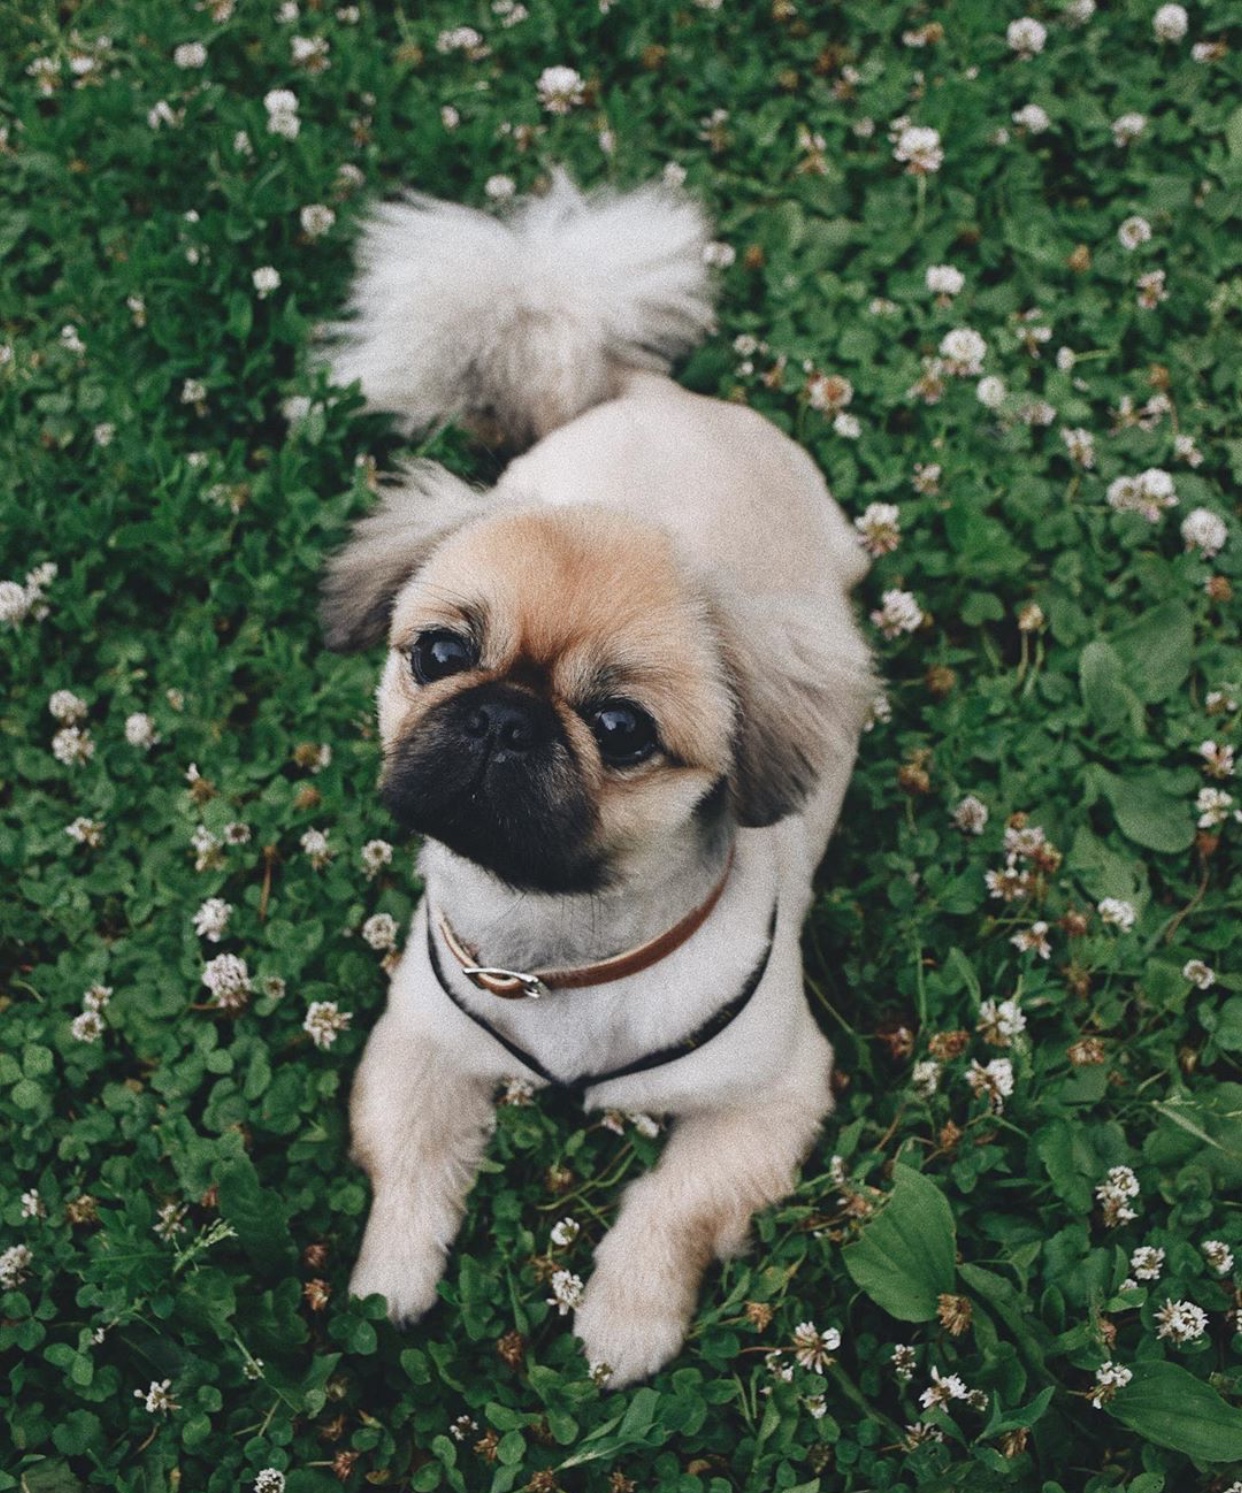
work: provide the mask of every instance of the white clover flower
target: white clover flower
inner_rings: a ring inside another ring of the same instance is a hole
[[[1224,60],[1228,55],[1229,51],[1227,43],[1221,39],[1211,41],[1195,43],[1192,47],[1191,54],[1193,61],[1199,64],[1208,64]],[[1242,1493],[1242,1483],[1237,1483],[1225,1493]]]
[[[796,1362],[809,1371],[821,1373],[832,1360],[831,1355],[837,1351],[841,1344],[841,1334],[836,1328],[830,1328],[820,1332],[812,1322],[803,1322],[795,1327],[793,1338],[794,1355]]]
[[[208,58],[207,46],[200,42],[190,42],[179,45],[175,49],[173,55],[174,64],[179,68],[188,70],[193,69],[201,69],[206,65]]]
[[[328,59],[330,44],[326,38],[294,36],[290,39],[291,59],[294,66],[302,67],[308,72],[313,74],[322,73],[331,65]]]
[[[1214,740],[1204,740],[1197,749],[1197,753],[1203,760],[1203,770],[1210,776],[1221,779],[1233,776],[1235,768],[1235,755],[1233,747],[1225,743],[1219,743]]]
[[[995,410],[1003,405],[1008,393],[1007,387],[1002,379],[994,375],[989,375],[981,379],[976,387],[976,397],[985,407]]]
[[[396,920],[388,913],[378,913],[367,919],[361,927],[361,936],[369,946],[377,951],[388,951],[395,948],[399,929]]]
[[[152,1227],[157,1236],[165,1240],[170,1240],[186,1231],[185,1219],[188,1209],[186,1204],[170,1200],[158,1209],[156,1221]]]
[[[1141,1246],[1132,1252],[1130,1260],[1130,1270],[1137,1281],[1157,1281],[1162,1273],[1165,1260],[1165,1249],[1151,1246]]]
[[[946,371],[957,376],[978,376],[982,371],[982,362],[987,350],[986,341],[978,332],[970,328],[958,328],[947,333],[940,343],[939,351],[944,362]]]
[[[184,121],[184,109],[174,110],[166,100],[160,100],[148,111],[147,118],[148,126],[153,130],[164,128],[175,129],[180,127]]]
[[[1107,925],[1114,926],[1125,932],[1133,928],[1137,914],[1132,904],[1122,899],[1114,898],[1104,898],[1098,904],[1098,911],[1103,922]]]
[[[931,1371],[931,1385],[920,1395],[920,1403],[923,1408],[942,1407],[955,1399],[966,1399],[970,1392],[958,1375],[942,1375],[939,1370],[933,1367]]]
[[[976,1097],[985,1097],[994,1112],[999,1114],[1003,1109],[1004,1099],[1012,1095],[1014,1088],[1014,1077],[1012,1064],[1009,1059],[999,1058],[989,1061],[985,1066],[972,1059],[971,1067],[966,1076],[969,1084]]]
[[[0,1288],[7,1290],[16,1289],[27,1277],[33,1263],[33,1254],[27,1246],[18,1244],[0,1253]]]
[[[1096,0],[1071,0],[1063,12],[1063,19],[1072,25],[1079,26],[1087,24],[1095,15],[1097,7]]]
[[[1030,895],[1033,889],[1033,876],[1029,870],[1019,869],[1014,859],[1010,858],[1002,871],[989,870],[984,873],[985,882],[990,896],[1007,902],[1021,899]]]
[[[1207,1263],[1218,1276],[1225,1276],[1234,1269],[1234,1255],[1229,1246],[1222,1241],[1216,1240],[1204,1241],[1201,1249]]]
[[[98,983],[93,983],[85,992],[83,998],[84,1010],[99,1012],[106,1008],[113,993],[112,987],[108,987]]]
[[[1007,1047],[1025,1030],[1027,1023],[1025,1015],[1021,1012],[1017,999],[1013,998],[998,1002],[989,998],[981,1003],[977,1029],[987,1042],[994,1046]]]
[[[1167,3],[1160,6],[1153,18],[1152,25],[1155,36],[1162,41],[1177,42],[1184,38],[1188,29],[1189,20],[1187,11],[1181,4]]]
[[[1140,1186],[1132,1168],[1122,1165],[1110,1168],[1105,1181],[1095,1187],[1095,1197],[1101,1204],[1105,1226],[1111,1228],[1137,1218],[1137,1212],[1128,1205],[1140,1195]]]
[[[1090,431],[1080,428],[1072,429],[1062,428],[1060,433],[1070,459],[1085,469],[1092,469],[1095,464],[1095,437]]]
[[[912,593],[891,588],[882,594],[880,608],[871,612],[870,619],[880,630],[886,638],[892,639],[904,632],[914,632],[923,624],[925,614]]]
[[[485,195],[491,200],[497,202],[509,201],[516,194],[516,184],[512,177],[501,174],[490,176],[484,186]]]
[[[1037,135],[1047,131],[1051,126],[1050,117],[1042,107],[1033,103],[1029,103],[1013,113],[1011,117],[1015,124],[1025,129],[1032,135]]]
[[[264,299],[281,285],[281,277],[278,271],[272,266],[263,266],[254,270],[251,278],[259,299]]]
[[[65,833],[77,843],[92,848],[98,848],[103,843],[103,823],[80,815],[65,828]]]
[[[274,1468],[265,1468],[259,1472],[255,1479],[252,1493],[284,1493],[286,1482],[284,1473]]]
[[[235,153],[243,157],[252,157],[254,153],[254,148],[249,135],[245,130],[235,131],[233,138],[232,146]]]
[[[567,1270],[562,1269],[555,1272],[551,1278],[550,1284],[553,1293],[547,1304],[556,1306],[561,1317],[581,1304],[584,1288],[581,1278]]]
[[[881,693],[875,696],[871,702],[863,728],[864,732],[870,732],[878,724],[884,724],[892,719],[892,708],[890,702],[885,694]]]
[[[88,731],[76,726],[67,726],[56,732],[52,742],[52,752],[56,759],[64,765],[83,765],[93,757],[95,750],[94,742]]]
[[[916,1365],[916,1351],[912,1345],[898,1344],[893,1348],[890,1360],[893,1366],[895,1375],[900,1382],[908,1382],[912,1378]]]
[[[719,241],[713,241],[704,245],[702,253],[703,262],[710,267],[726,269],[736,261],[736,251],[731,244]]]
[[[1126,250],[1131,251],[1152,240],[1152,229],[1148,220],[1138,215],[1132,215],[1123,221],[1118,230],[1118,240]]]
[[[463,25],[441,32],[437,38],[436,49],[442,54],[448,54],[455,51],[462,51],[476,58],[482,52],[485,56],[486,50],[483,37],[474,27]]]
[[[149,1414],[167,1413],[181,1408],[174,1402],[171,1391],[171,1379],[160,1381],[152,1381],[145,1392],[139,1389],[134,1390],[134,1396],[144,1402],[144,1407]]]
[[[884,503],[871,503],[862,514],[854,519],[853,524],[858,534],[861,545],[871,556],[878,557],[893,551],[899,546],[901,537],[900,512],[896,505]]]
[[[298,112],[299,105],[296,95],[289,89],[276,89],[269,92],[264,99],[264,105],[268,115],[268,132],[290,139],[296,139],[300,130],[300,122]]]
[[[1199,814],[1199,830],[1210,830],[1228,821],[1231,809],[1236,820],[1242,821],[1242,809],[1233,809],[1233,794],[1228,793],[1222,788],[1200,788],[1198,797],[1193,804]]]
[[[316,239],[327,233],[336,222],[336,213],[332,208],[320,203],[314,203],[303,207],[300,211],[299,218],[301,228],[308,238]]]
[[[478,1422],[468,1415],[464,1414],[459,1416],[448,1428],[449,1434],[453,1440],[459,1443],[464,1442],[467,1437],[478,1431]]]
[[[84,719],[88,712],[88,705],[70,689],[56,690],[49,698],[48,708],[53,717],[63,724],[72,725]]]
[[[1209,989],[1216,981],[1216,972],[1201,959],[1191,959],[1184,965],[1181,972],[1183,977],[1188,980],[1200,990]]]
[[[1030,925],[1027,929],[1021,930],[1010,938],[1011,944],[1022,952],[1034,952],[1039,958],[1048,959],[1052,951],[1047,938],[1049,926],[1045,921],[1039,920]]]
[[[84,1043],[91,1044],[99,1040],[105,1030],[102,1018],[96,1010],[86,1009],[73,1020],[70,1027],[71,1034],[74,1039]]]
[[[236,1010],[244,1006],[253,986],[246,962],[236,955],[225,953],[215,957],[205,965],[201,978],[202,982],[210,991],[216,1005],[225,1010]]]
[[[1176,458],[1187,462],[1192,468],[1196,468],[1204,462],[1204,456],[1198,448],[1194,437],[1188,433],[1182,432],[1174,436],[1174,448]]]
[[[1131,511],[1139,513],[1150,523],[1157,522],[1163,510],[1177,505],[1178,500],[1171,475],[1161,469],[1149,469],[1135,477],[1120,476],[1109,485],[1106,496],[1108,504],[1118,511]]]
[[[925,275],[925,287],[934,294],[952,297],[960,293],[965,285],[965,275],[954,266],[944,264],[928,266]]]
[[[22,1193],[20,1199],[21,1217],[26,1218],[41,1218],[46,1216],[46,1206],[35,1188]]]
[[[1130,1369],[1122,1365],[1109,1361],[1100,1366],[1096,1371],[1096,1384],[1089,1397],[1096,1409],[1113,1399],[1117,1389],[1123,1387],[1131,1381],[1133,1374]]]
[[[1223,549],[1228,539],[1228,527],[1221,517],[1208,508],[1196,508],[1189,513],[1181,524],[1181,534],[1187,550],[1198,549],[1205,559],[1210,559]]]
[[[24,620],[31,610],[31,599],[26,588],[14,581],[0,581],[0,621],[15,625]]]
[[[179,401],[184,404],[200,404],[206,400],[207,392],[205,385],[199,379],[186,379],[183,383]]]
[[[293,24],[299,18],[300,10],[297,0],[283,0],[276,11],[276,19],[279,24],[286,25]]]
[[[1162,270],[1153,270],[1138,277],[1136,284],[1137,290],[1137,303],[1141,308],[1149,310],[1153,309],[1162,302],[1168,299],[1168,293],[1166,289],[1166,272]]]
[[[149,751],[159,740],[152,717],[144,713],[133,713],[127,717],[124,730],[127,744]]]
[[[964,833],[976,835],[981,834],[988,821],[989,811],[986,805],[975,795],[965,795],[952,812],[952,821],[956,827]]]
[[[547,112],[557,115],[567,115],[572,108],[583,103],[585,95],[585,81],[574,68],[562,65],[546,68],[537,80],[536,89],[540,103]]]
[[[847,407],[852,401],[855,393],[852,383],[839,374],[824,374],[812,371],[807,378],[806,387],[807,400],[810,407],[822,412],[835,412]]]
[[[580,1226],[576,1220],[567,1217],[560,1220],[555,1224],[550,1233],[551,1242],[557,1247],[566,1248],[573,1244],[579,1235],[580,1231]]]
[[[233,909],[230,903],[219,897],[212,897],[203,902],[193,917],[193,923],[197,936],[213,943],[219,942],[226,931]]]
[[[370,840],[361,850],[361,859],[366,877],[370,880],[392,861],[394,852],[391,844],[381,839]]]
[[[1028,60],[1043,51],[1047,36],[1046,28],[1032,17],[1024,17],[1010,23],[1006,32],[1006,40],[1009,47],[1023,60]]]
[[[340,1011],[335,1002],[311,1002],[302,1026],[310,1036],[315,1046],[322,1050],[330,1049],[341,1031],[348,1029],[352,1021],[352,1013]]]
[[[326,865],[335,853],[334,849],[328,845],[328,832],[312,829],[303,834],[300,841],[301,848],[310,860],[313,868],[320,869]]]
[[[931,127],[906,126],[902,129],[894,147],[894,159],[906,164],[907,174],[926,175],[937,172],[943,164],[944,156],[940,133]]]
[[[1206,1333],[1208,1322],[1207,1314],[1195,1304],[1187,1300],[1177,1301],[1169,1300],[1154,1314],[1157,1325],[1157,1337],[1178,1344],[1196,1341]]]
[[[862,430],[861,423],[856,416],[844,412],[836,415],[833,421],[833,429],[835,434],[844,439],[854,440],[859,438]]]
[[[1146,128],[1147,121],[1145,116],[1137,112],[1127,112],[1114,120],[1111,127],[1115,144],[1120,147],[1126,146],[1142,135]]]
[[[440,111],[441,125],[447,130],[454,130],[460,125],[460,112],[452,105],[444,105]]]

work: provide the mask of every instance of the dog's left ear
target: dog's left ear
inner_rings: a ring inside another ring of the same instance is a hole
[[[711,608],[736,706],[731,787],[736,820],[744,827],[765,827],[800,809],[835,762],[851,766],[862,726],[878,691],[868,652],[854,625],[846,598],[813,599],[757,598],[735,595],[717,598]]]
[[[464,525],[487,514],[493,508],[488,499],[435,463],[423,462],[401,471],[395,484],[385,490],[378,509],[356,524],[348,544],[329,561],[323,585],[320,612],[328,647],[336,651],[353,651],[372,646],[386,635],[396,595],[442,540]]]

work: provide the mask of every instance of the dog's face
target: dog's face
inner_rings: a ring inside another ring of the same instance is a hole
[[[389,655],[377,695],[384,757],[381,797],[402,827],[440,841],[516,888],[556,893],[594,891],[623,880],[628,864],[693,838],[706,843],[726,822],[768,823],[793,809],[810,790],[835,732],[823,717],[830,677],[811,680],[804,649],[768,616],[739,617],[711,584],[686,566],[663,531],[605,509],[586,507],[480,511],[467,494],[456,527],[420,520],[412,498],[399,526],[392,503],[334,565],[327,606],[330,641],[347,646],[373,635],[377,618],[390,608]],[[764,657],[765,638],[786,656]]]

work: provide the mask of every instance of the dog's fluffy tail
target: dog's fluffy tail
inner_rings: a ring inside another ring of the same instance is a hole
[[[658,183],[621,195],[605,192],[584,196],[560,173],[546,196],[521,201],[502,218],[417,195],[377,209],[364,232],[350,319],[331,329],[330,369],[336,382],[360,381],[370,407],[395,411],[415,430],[463,417],[519,448],[619,392],[626,369],[663,369],[702,338],[713,324],[709,277],[703,255],[710,227],[700,208],[686,195]]]

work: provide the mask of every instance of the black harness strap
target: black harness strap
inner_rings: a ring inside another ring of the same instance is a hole
[[[580,1094],[591,1087],[658,1067],[694,1052],[718,1035],[744,1010],[760,984],[768,966],[774,941],[778,909],[774,905],[762,954],[737,996],[683,1039],[617,1068],[594,1074],[583,1074],[567,1081],[553,1074],[532,1055],[504,1036],[485,1018],[469,1008],[454,990],[446,977],[429,919],[428,924],[428,952],[432,970],[441,988],[458,1009],[499,1043],[507,1052],[553,1087]]]

